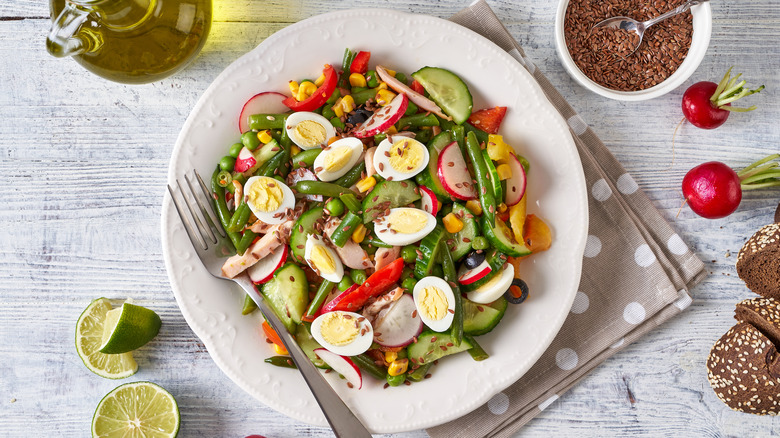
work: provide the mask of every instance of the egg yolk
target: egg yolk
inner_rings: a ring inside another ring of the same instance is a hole
[[[323,161],[323,166],[325,170],[331,172],[339,170],[348,164],[352,155],[352,149],[348,146],[341,146],[327,151]]]
[[[310,259],[313,265],[323,274],[333,274],[336,270],[335,262],[328,248],[321,245],[314,245],[311,250]]]
[[[247,202],[254,206],[257,211],[268,212],[274,211],[278,209],[283,201],[284,195],[279,182],[273,178],[265,177],[261,177],[251,185],[247,198]]]
[[[392,168],[399,172],[405,173],[409,173],[417,169],[421,164],[424,157],[422,146],[419,142],[408,139],[404,139],[394,143],[390,148],[388,162]]]
[[[360,332],[358,325],[354,319],[349,319],[344,315],[338,312],[329,312],[323,319],[320,330],[323,339],[332,345],[337,346],[344,346],[353,342],[357,337]]]
[[[296,125],[294,131],[297,135],[298,145],[302,147],[312,148],[320,145],[326,143],[326,130],[324,126],[312,120],[304,120]]]
[[[446,316],[448,309],[448,303],[445,294],[438,288],[431,286],[423,288],[419,295],[418,306],[420,313],[428,319],[436,321],[442,319]]]
[[[399,233],[410,234],[418,232],[424,228],[428,219],[423,212],[413,209],[394,211],[388,218],[389,228]]]

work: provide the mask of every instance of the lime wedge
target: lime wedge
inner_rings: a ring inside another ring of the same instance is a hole
[[[99,298],[91,302],[82,313],[77,322],[75,341],[77,351],[80,357],[89,370],[103,377],[114,379],[124,378],[135,374],[138,367],[131,353],[117,354],[105,354],[98,351],[102,343],[103,331],[103,325],[106,315],[112,308],[108,298]]]
[[[155,337],[159,331],[161,324],[160,317],[152,310],[126,302],[121,307],[108,311],[103,323],[102,344],[99,348],[100,353],[113,354],[127,353],[143,346]]]
[[[175,437],[178,433],[180,422],[180,416],[177,402],[171,394],[160,386],[150,382],[134,382],[121,385],[109,392],[100,402],[95,411],[92,422],[92,437],[110,438],[117,437],[134,438],[139,437],[154,438]]]

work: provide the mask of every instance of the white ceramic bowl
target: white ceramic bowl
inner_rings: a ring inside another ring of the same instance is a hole
[[[691,45],[687,57],[675,72],[663,82],[646,90],[628,92],[614,90],[598,84],[586,76],[576,65],[568,50],[565,39],[563,27],[565,14],[570,0],[560,0],[556,14],[555,25],[555,41],[558,54],[565,69],[579,84],[597,94],[614,100],[631,101],[639,101],[646,100],[661,96],[675,89],[691,76],[698,67],[706,52],[709,44],[712,28],[712,12],[709,3],[704,3],[692,8],[693,20],[693,33]]]

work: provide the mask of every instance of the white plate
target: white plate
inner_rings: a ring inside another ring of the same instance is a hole
[[[449,68],[465,80],[474,95],[474,109],[498,105],[509,107],[502,129],[505,139],[530,160],[529,210],[545,218],[554,232],[553,248],[524,262],[523,274],[532,291],[527,303],[510,307],[501,324],[491,333],[477,339],[491,357],[483,362],[474,362],[467,353],[445,358],[432,371],[432,378],[410,386],[383,389],[383,383],[367,376],[362,390],[351,390],[332,373],[327,375],[337,392],[374,433],[392,433],[434,426],[458,418],[481,405],[522,376],[544,352],[565,320],[578,287],[588,222],[586,192],[582,167],[567,125],[526,70],[509,55],[483,37],[448,21],[425,16],[373,9],[336,12],[310,18],[279,31],[225,69],[200,98],[183,127],[173,151],[168,177],[169,184],[193,167],[208,178],[218,160],[239,137],[237,118],[245,100],[261,91],[285,92],[288,80],[317,77],[324,64],[340,65],[344,48],[371,50],[373,61],[409,74],[426,65]],[[165,261],[174,294],[186,320],[205,345],[215,362],[237,385],[268,406],[301,421],[319,425],[328,424],[300,376],[294,371],[263,364],[263,359],[274,354],[259,330],[259,317],[240,315],[243,292],[231,283],[211,278],[199,262],[167,196],[162,210],[162,240]]]

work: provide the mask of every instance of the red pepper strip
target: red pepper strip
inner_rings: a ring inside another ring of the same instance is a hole
[[[323,70],[324,80],[323,84],[310,96],[304,100],[299,102],[292,96],[281,102],[294,111],[313,111],[323,105],[331,95],[335,89],[337,84],[337,74],[334,68],[326,64]]]
[[[377,271],[373,274],[358,288],[348,294],[344,293],[338,296],[321,308],[323,313],[339,310],[355,312],[365,305],[369,298],[377,296],[385,292],[395,283],[399,280],[403,269],[404,263],[402,258],[399,258],[388,265]]]
[[[424,95],[425,91],[423,86],[416,80],[413,80],[410,87],[412,90],[422,95]]]
[[[493,108],[482,109],[471,114],[468,120],[473,126],[490,134],[497,134],[502,121],[507,111],[507,107],[500,107],[498,106]]]
[[[270,325],[267,321],[264,321],[261,326],[266,337],[275,344],[283,349],[286,355],[286,349],[279,336]]]
[[[371,52],[365,51],[360,51],[355,57],[351,64],[349,69],[351,73],[356,73],[365,74],[368,69],[368,65],[371,54]]]

